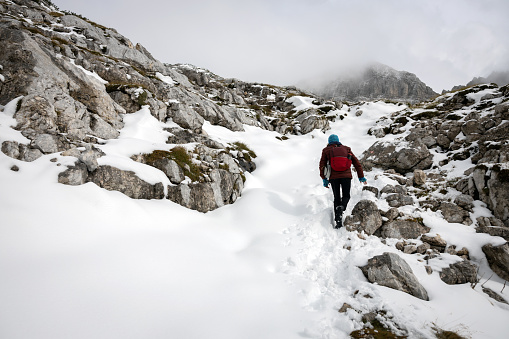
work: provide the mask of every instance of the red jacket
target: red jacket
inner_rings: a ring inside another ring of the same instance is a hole
[[[319,165],[320,175],[322,179],[325,179],[324,169],[328,162],[330,162],[330,155],[332,148],[337,147],[339,149],[335,151],[337,156],[338,155],[346,157],[351,154],[352,163],[356,170],[359,179],[360,178],[364,177],[362,167],[359,161],[351,151],[350,147],[343,145],[334,144],[330,144],[323,149]],[[329,180],[341,178],[352,178],[351,168],[345,171],[336,171],[332,170]]]

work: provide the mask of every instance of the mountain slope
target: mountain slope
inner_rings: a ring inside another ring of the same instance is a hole
[[[504,288],[509,270],[508,139],[509,87],[479,86],[440,96],[432,101],[409,107],[380,101],[349,104],[323,100],[294,88],[285,88],[226,79],[195,66],[162,64],[141,46],[136,47],[118,33],[74,15],[59,12],[47,1],[16,0],[0,2],[0,75],[0,188],[0,331],[5,338],[347,338],[351,335],[378,335],[383,331],[411,338],[433,338],[437,329],[453,331],[471,338],[499,338],[508,332],[509,292]],[[345,228],[334,230],[331,224],[332,193],[322,186],[318,171],[319,156],[331,129],[362,160],[369,186],[361,186],[354,175],[351,201],[345,214]],[[380,263],[379,275],[374,273],[373,261]],[[397,266],[383,262],[388,256]]]

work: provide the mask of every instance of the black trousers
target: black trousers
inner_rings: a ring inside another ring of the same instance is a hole
[[[351,184],[352,178],[340,178],[336,179],[329,180],[331,185],[334,197],[334,205],[335,219],[337,220],[339,216],[336,214],[338,211],[337,207],[341,206],[343,207],[343,211],[346,210],[347,205],[350,199],[350,194]]]

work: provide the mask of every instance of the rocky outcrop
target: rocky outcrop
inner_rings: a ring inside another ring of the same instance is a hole
[[[390,100],[396,100],[406,102],[418,102],[428,100],[438,95],[429,87],[424,84],[416,75],[409,72],[395,70],[383,64],[375,64],[361,71],[359,75],[348,78],[342,78],[322,86],[314,91],[324,97],[329,99],[353,101],[354,102],[362,100],[370,101],[383,99]]]
[[[376,256],[368,260],[368,264],[366,266],[360,267],[364,275],[370,282],[404,292],[423,300],[429,300],[427,292],[423,286],[418,281],[409,265],[402,258],[395,254],[387,252],[381,255]]]
[[[168,144],[196,143],[195,150],[202,157],[184,164],[172,158],[144,159],[143,155],[134,155],[132,159],[161,170],[171,183],[168,197],[187,207],[205,212],[235,201],[243,188],[244,172],[254,171],[256,166],[249,152],[212,140],[205,135],[202,128],[205,121],[236,131],[242,131],[246,124],[283,133],[306,134],[315,129],[327,130],[330,126],[326,113],[338,108],[335,102],[325,102],[293,87],[281,87],[243,82],[235,79],[225,79],[206,70],[190,65],[169,65],[158,61],[140,44],[135,44],[115,30],[95,23],[77,14],[61,11],[49,2],[14,0],[0,4],[0,108],[9,103],[16,108],[13,114],[17,128],[29,141],[21,145],[18,141],[2,140],[1,151],[13,158],[24,161],[33,161],[45,154],[64,152],[79,159],[59,175],[59,182],[70,185],[79,185],[89,181],[109,190],[116,190],[136,199],[160,199],[165,184],[151,185],[138,178],[133,171],[98,165],[97,156],[89,147],[118,137],[123,126],[125,116],[147,107],[154,118],[171,126]],[[315,103],[304,109],[298,109],[289,98],[303,96]]]

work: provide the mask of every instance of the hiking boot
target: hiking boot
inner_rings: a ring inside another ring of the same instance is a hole
[[[342,219],[343,218],[339,218],[339,220],[336,220],[335,230],[336,229],[338,229],[342,227],[343,226]]]
[[[343,206],[339,205],[341,206],[337,206],[335,210],[335,218],[336,224],[335,228],[339,228],[343,226],[342,221],[342,215],[344,210]]]

